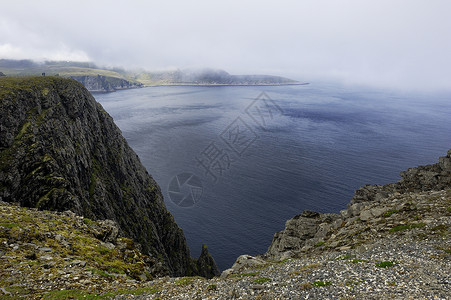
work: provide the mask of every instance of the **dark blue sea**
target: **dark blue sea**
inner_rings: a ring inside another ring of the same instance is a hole
[[[271,242],[274,233],[283,229],[286,220],[306,210],[325,212],[338,212],[346,207],[355,190],[366,184],[386,184],[400,179],[399,172],[410,167],[434,163],[451,148],[451,94],[430,94],[394,92],[324,83],[299,86],[247,87],[195,87],[191,86],[153,87],[94,95],[113,118],[144,165],[161,187],[168,208],[184,231],[193,256],[199,256],[202,244],[206,244],[222,270],[230,267],[240,254],[254,255],[264,253]]]

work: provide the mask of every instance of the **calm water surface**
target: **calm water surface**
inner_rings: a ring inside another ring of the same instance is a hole
[[[326,84],[313,84],[305,86],[252,87],[155,87],[94,95],[112,116],[132,148],[136,151],[144,165],[160,185],[168,208],[184,231],[193,256],[199,256],[202,244],[206,243],[221,269],[229,268],[239,254],[263,254],[271,242],[274,233],[283,229],[286,220],[306,209],[324,212],[337,212],[345,207],[356,189],[365,184],[384,184],[400,179],[399,172],[407,168],[436,162],[451,146],[451,94],[404,94]],[[168,190],[174,190],[174,177],[183,182],[184,176],[179,174],[193,174],[198,181],[192,181],[198,189],[182,186],[181,194],[194,192],[196,203],[186,208],[173,203]]]

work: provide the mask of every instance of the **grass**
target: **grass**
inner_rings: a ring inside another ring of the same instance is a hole
[[[375,263],[375,266],[381,268],[385,268],[394,266],[394,265],[398,263],[394,261],[381,261],[383,262]]]
[[[7,228],[13,228],[18,226],[20,225],[16,223],[4,222],[0,222],[0,226]]]
[[[184,286],[192,284],[196,279],[204,279],[204,278],[196,276],[194,277],[184,277],[176,281],[175,284],[180,286]]]
[[[263,277],[261,278],[256,279],[252,282],[259,284],[262,284],[267,282],[272,280],[269,278]]]
[[[389,232],[392,233],[401,231],[408,230],[416,228],[421,228],[425,226],[427,224],[423,223],[418,223],[416,224],[412,224],[398,225],[390,229]]]
[[[325,243],[326,242],[322,241],[317,243],[313,246],[316,247],[320,247],[324,245]]]
[[[321,280],[313,282],[313,286],[322,287],[327,286],[332,284],[331,281],[324,281]]]
[[[114,276],[111,275],[102,270],[94,269],[93,268],[88,270],[91,271],[92,274],[96,274],[102,277],[109,279],[109,278],[113,278]]]
[[[115,295],[111,294],[104,294],[104,295],[93,293],[89,293],[89,292],[77,289],[73,289],[69,290],[59,290],[49,292],[44,295],[43,299],[46,300],[50,300],[71,299],[109,299],[113,297]]]
[[[339,257],[335,258],[335,260],[345,260],[355,257],[355,255],[349,254],[344,254],[346,255],[337,256]]]
[[[88,218],[84,218],[83,221],[86,225],[91,226],[95,224],[95,221],[92,220]]]
[[[431,229],[433,231],[446,231],[448,227],[447,225],[442,224],[437,226],[436,226]]]
[[[392,210],[390,210],[386,212],[383,216],[383,217],[387,217],[386,218],[391,216],[391,215],[399,212],[398,210],[394,209]]]

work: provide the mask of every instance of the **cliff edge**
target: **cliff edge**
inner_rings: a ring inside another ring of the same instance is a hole
[[[0,201],[17,202],[22,206],[35,208],[42,210],[70,211],[90,219],[99,220],[109,219],[117,223],[121,235],[131,238],[142,245],[142,252],[149,256],[150,272],[154,275],[191,275],[201,273],[207,276],[218,274],[217,266],[213,263],[207,267],[208,271],[199,272],[197,263],[192,259],[183,233],[165,207],[160,188],[142,165],[137,156],[129,146],[111,117],[104,111],[102,107],[82,85],[74,80],[55,77],[40,77],[18,78],[1,77],[0,85]],[[205,258],[204,263],[213,261]]]

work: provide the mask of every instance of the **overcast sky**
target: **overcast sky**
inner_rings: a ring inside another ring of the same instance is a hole
[[[269,74],[286,76],[303,81],[312,81],[322,79],[337,79],[350,83],[373,84],[388,87],[442,89],[451,89],[451,1],[447,0],[348,0],[281,0],[277,1],[249,0],[216,1],[212,0],[121,1],[75,0],[71,1],[29,0],[0,1],[0,58],[21,58],[90,61],[105,65],[152,69],[210,67],[223,69],[233,74]]]

